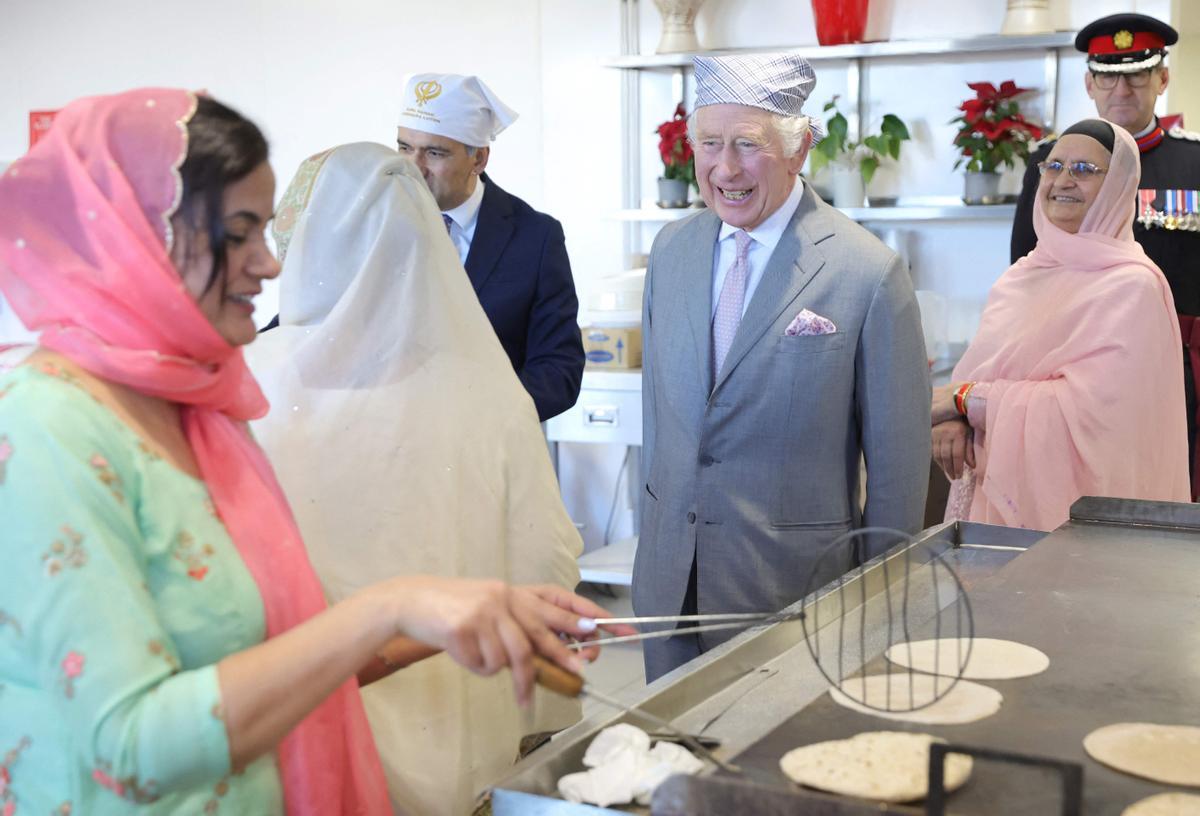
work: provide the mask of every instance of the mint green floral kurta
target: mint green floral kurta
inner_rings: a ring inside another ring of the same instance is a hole
[[[136,434],[54,365],[21,367],[0,378],[0,816],[63,814],[275,814],[283,811],[281,786],[273,756],[261,758],[239,774],[232,775],[216,668],[219,659],[264,640],[263,606],[257,587],[214,509],[205,486],[152,453]]]

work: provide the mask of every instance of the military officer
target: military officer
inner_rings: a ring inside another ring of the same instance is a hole
[[[1200,134],[1176,128],[1166,129],[1154,114],[1155,101],[1168,87],[1167,47],[1176,43],[1179,35],[1172,27],[1147,15],[1129,13],[1106,16],[1080,29],[1074,46],[1088,55],[1084,85],[1100,116],[1126,129],[1134,136],[1141,152],[1141,177],[1134,230],[1135,238],[1165,274],[1173,293],[1185,349],[1184,358],[1193,500],[1200,491],[1200,470],[1196,464],[1196,399],[1194,369],[1200,369],[1200,223]],[[1031,155],[1026,170],[1011,237],[1011,255],[1014,262],[1032,250],[1037,241],[1032,224],[1033,203],[1039,180],[1038,162],[1044,160],[1054,145],[1049,141]]]

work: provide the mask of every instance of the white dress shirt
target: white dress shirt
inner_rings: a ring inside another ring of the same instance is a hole
[[[459,254],[460,261],[465,264],[477,225],[479,212],[484,192],[484,183],[481,177],[475,185],[475,189],[467,199],[457,207],[443,212],[444,216],[449,216],[453,223],[450,227],[450,236]]]
[[[748,273],[742,311],[743,315],[763,274],[768,261],[800,203],[803,192],[803,181],[798,175],[793,189],[782,205],[755,229],[747,231],[753,241],[747,255]],[[714,254],[714,263],[712,279],[711,317],[715,314],[721,290],[727,273],[735,259],[736,250],[733,236],[740,228],[722,223],[718,238],[717,250]]]

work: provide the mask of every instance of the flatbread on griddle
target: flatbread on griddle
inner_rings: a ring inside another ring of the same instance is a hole
[[[907,802],[924,798],[927,794],[929,747],[932,742],[942,740],[927,734],[888,731],[863,732],[849,739],[817,743],[793,749],[780,759],[781,771],[796,783],[839,794],[887,802]],[[950,754],[945,761],[944,787],[948,792],[961,787],[969,777],[972,765],[971,757]]]
[[[892,663],[926,673],[980,680],[1010,679],[1038,674],[1046,670],[1050,662],[1048,656],[1036,648],[1012,641],[989,638],[957,639],[956,638],[907,642],[892,645],[885,653],[885,657]]]
[[[1086,751],[1093,759],[1116,770],[1162,783],[1200,787],[1200,726],[1168,725],[1145,723],[1117,723],[1093,731],[1084,738],[1083,744]]]
[[[992,688],[968,681],[930,675],[905,672],[894,672],[889,674],[846,679],[840,688],[831,688],[829,693],[834,701],[847,708],[865,714],[891,720],[924,724],[960,724],[978,721],[996,713],[1002,705],[1003,696]]]

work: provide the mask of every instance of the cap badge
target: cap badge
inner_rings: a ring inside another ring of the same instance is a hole
[[[433,99],[437,98],[442,93],[442,87],[439,82],[432,80],[418,83],[415,87],[414,91],[417,103],[422,106]]]
[[[1133,34],[1127,30],[1119,30],[1113,36],[1113,43],[1116,48],[1121,49],[1128,49],[1133,45],[1134,39]]]

